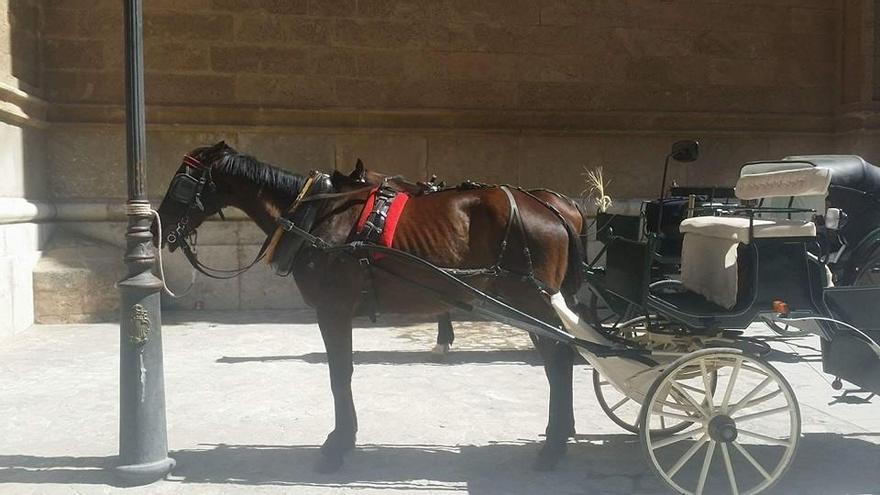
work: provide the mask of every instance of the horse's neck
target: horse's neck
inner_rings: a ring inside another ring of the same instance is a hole
[[[263,188],[256,184],[246,183],[240,185],[241,191],[230,199],[230,205],[244,211],[268,236],[276,230],[278,218],[289,205],[285,194]]]

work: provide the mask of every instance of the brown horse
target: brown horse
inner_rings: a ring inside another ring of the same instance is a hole
[[[575,294],[579,284],[580,249],[565,222],[542,202],[521,190],[492,187],[447,190],[410,198],[399,223],[392,247],[418,256],[438,266],[459,269],[475,269],[498,265],[500,272],[469,277],[468,282],[497,296],[518,309],[547,322],[559,321],[546,298],[551,293]],[[372,261],[371,276],[365,276],[364,259],[306,245],[297,255],[292,273],[306,302],[315,309],[326,349],[335,408],[335,426],[323,444],[317,469],[330,472],[342,466],[344,454],[355,447],[357,421],[352,395],[352,318],[374,306],[384,313],[412,313],[435,315],[449,309],[432,291],[416,289],[435,283],[423,274],[409,280],[391,255]],[[170,241],[172,250],[209,216],[219,213],[223,207],[232,206],[244,211],[269,237],[276,231],[280,216],[293,204],[307,179],[261,162],[222,143],[195,149],[183,161],[158,211],[164,227],[171,233],[161,240],[163,246]],[[542,358],[551,390],[546,438],[534,467],[551,470],[566,450],[567,440],[575,433],[572,397],[572,366],[575,354],[572,346],[530,334]],[[309,232],[333,246],[348,243],[371,187],[366,185],[366,171],[360,166],[350,176],[333,171],[332,184],[335,194],[319,202],[319,214]],[[511,229],[512,221],[520,225]]]

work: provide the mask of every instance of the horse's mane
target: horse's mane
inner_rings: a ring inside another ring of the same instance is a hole
[[[216,168],[226,174],[235,177],[239,177],[252,182],[259,186],[294,198],[302,188],[307,178],[302,175],[293,173],[270,164],[260,161],[252,156],[240,153],[228,148],[215,163]]]

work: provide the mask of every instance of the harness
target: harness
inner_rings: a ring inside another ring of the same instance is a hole
[[[266,239],[269,245],[268,258],[270,264],[278,275],[285,276],[289,275],[292,271],[299,253],[306,244],[314,245],[314,241],[308,242],[311,238],[318,239],[313,236],[304,236],[303,233],[308,234],[314,225],[321,206],[320,202],[310,200],[323,195],[328,194],[333,188],[329,175],[312,170],[294,202],[278,220],[278,229]]]

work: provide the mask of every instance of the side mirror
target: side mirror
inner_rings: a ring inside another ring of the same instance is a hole
[[[695,140],[682,140],[674,143],[672,149],[670,156],[677,161],[682,162],[694,162],[699,156],[699,142]]]

